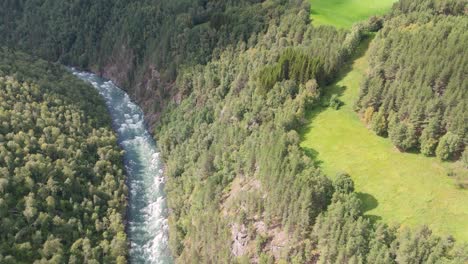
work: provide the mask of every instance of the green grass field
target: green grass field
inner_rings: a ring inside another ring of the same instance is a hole
[[[322,107],[308,114],[310,123],[301,133],[303,140],[301,146],[313,157],[324,172],[331,177],[342,171],[349,173],[355,182],[356,190],[363,201],[366,215],[374,219],[381,219],[387,223],[398,223],[404,226],[418,226],[424,224],[429,226],[436,234],[443,235],[451,234],[457,239],[468,242],[468,190],[463,190],[456,188],[454,180],[447,176],[448,172],[452,170],[459,172],[463,170],[459,164],[453,163],[443,163],[434,158],[428,158],[419,154],[401,153],[392,145],[389,139],[376,136],[373,132],[367,129],[353,110],[353,104],[357,98],[361,81],[368,66],[367,55],[363,55],[368,43],[363,43],[359,56],[349,68],[343,70],[342,76],[337,83],[326,88],[325,98],[329,98],[333,94],[340,94],[340,99],[346,104],[339,110]]]
[[[311,0],[311,15],[314,25],[331,25],[340,28],[347,28],[351,27],[353,23],[364,20],[373,15],[381,15],[389,11],[393,3],[398,0]]]

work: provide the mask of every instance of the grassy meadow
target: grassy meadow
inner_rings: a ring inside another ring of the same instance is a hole
[[[349,28],[356,22],[364,20],[371,16],[385,14],[397,0],[311,0],[311,15],[314,25],[331,25],[340,28]]]
[[[434,158],[429,158],[419,154],[399,152],[392,144],[389,139],[380,137],[368,129],[353,110],[353,105],[357,98],[359,91],[359,87],[368,66],[366,50],[369,43],[363,43],[357,59],[347,69],[343,69],[341,76],[335,84],[325,88],[324,100],[337,93],[345,105],[338,110],[322,107],[317,108],[308,115],[309,123],[301,132],[303,139],[301,146],[314,158],[324,173],[332,177],[342,171],[349,173],[355,182],[356,190],[363,202],[366,215],[373,219],[410,226],[428,225],[436,234],[443,235],[451,234],[459,240],[468,242],[468,190],[461,190],[456,187],[454,179],[448,177],[448,173],[452,171],[466,173],[458,163],[444,163]]]

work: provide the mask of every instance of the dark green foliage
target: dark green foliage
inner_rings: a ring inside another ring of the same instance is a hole
[[[450,248],[453,247],[453,241],[449,238],[442,239],[432,235],[432,233],[426,226],[416,231],[411,231],[406,229],[397,237],[393,243],[396,249],[395,252],[397,263],[438,263],[445,258]]]
[[[348,194],[354,192],[354,183],[351,178],[347,173],[339,173],[336,177],[333,183],[333,184],[335,191],[336,192],[344,194]]]
[[[174,87],[174,82],[183,70],[218,58],[221,52],[228,47],[234,47],[243,42],[243,48],[254,45],[259,34],[263,34],[268,26],[277,24],[287,5],[292,7],[307,6],[301,1],[294,1],[289,4],[276,0],[259,1],[245,0],[233,1],[203,0],[199,1],[187,0],[156,1],[152,0],[101,0],[85,1],[25,0],[23,1],[8,1],[0,10],[0,27],[0,44],[6,44],[13,48],[24,50],[51,61],[58,61],[66,65],[71,65],[90,70],[114,81],[140,102],[145,101],[142,107],[145,112],[160,113],[175,97],[187,95],[189,87]],[[299,41],[302,37],[303,26],[292,30],[289,40]],[[334,56],[339,50],[330,49],[327,53],[319,52],[320,56],[326,58],[329,54]],[[227,90],[227,80],[223,80],[223,86],[217,91],[221,94]],[[326,41],[337,47],[332,35],[328,35]]]
[[[440,115],[436,115],[430,119],[428,124],[424,129],[419,140],[420,140],[420,147],[421,153],[422,153],[427,156],[431,156],[435,154],[435,151],[440,137],[440,133],[442,130],[440,126],[441,122],[440,120],[442,119]]]
[[[168,182],[167,187],[169,205],[173,213],[170,217],[171,235],[171,247],[180,260],[195,259],[200,262],[224,263],[234,258],[230,248],[232,239],[229,225],[234,222],[252,226],[261,222],[268,227],[279,226],[293,238],[284,249],[285,259],[307,261],[314,257],[304,241],[308,239],[315,219],[329,204],[333,190],[332,183],[315,168],[312,162],[299,147],[300,138],[295,130],[302,124],[306,111],[318,101],[319,91],[314,75],[323,70],[320,77],[325,78],[334,72],[345,56],[333,56],[334,52],[343,50],[343,42],[349,35],[331,28],[314,28],[309,23],[308,10],[292,9],[282,16],[281,23],[271,25],[265,33],[257,36],[257,41],[249,49],[243,42],[222,52],[218,58],[204,65],[186,69],[178,75],[177,86],[189,92],[179,105],[174,104],[166,110],[155,131],[162,149],[167,167]],[[272,259],[267,249],[263,247],[263,252],[250,252],[267,262]],[[238,194],[230,189],[242,181],[248,191]],[[229,212],[227,217],[219,216],[219,209]],[[211,112],[209,120],[201,118],[207,111]],[[237,199],[230,206],[226,204],[226,200]],[[262,243],[256,243],[253,235],[252,249]]]
[[[97,263],[125,263],[127,253],[127,244],[123,222],[126,206],[126,189],[122,167],[122,154],[110,125],[110,121],[103,102],[95,90],[79,81],[60,66],[31,58],[21,53],[15,53],[10,50],[0,49],[0,236],[0,263]]]
[[[316,79],[323,76],[323,67],[319,59],[311,57],[302,51],[289,48],[282,53],[277,63],[273,66],[268,66],[262,69],[259,74],[259,88],[262,93],[269,91],[277,83],[286,80],[292,80],[299,84],[303,84],[312,79]]]
[[[398,14],[401,12],[405,13],[416,12],[425,12],[433,14],[454,15],[462,15],[466,12],[466,8],[468,4],[468,0],[416,0],[418,1],[410,0],[399,0],[395,5],[393,11],[394,14]]]
[[[282,70],[281,65],[278,63],[273,66],[267,66],[260,70],[258,80],[259,78],[259,85],[258,83],[259,89],[259,93],[262,94],[266,94],[277,82],[281,81],[282,74]]]
[[[344,194],[340,193],[335,193],[333,200],[327,211],[319,216],[314,227],[313,236],[317,243],[318,249],[321,253],[318,263],[378,263],[382,264],[401,263],[462,263],[468,256],[468,251],[463,246],[459,248],[455,246],[451,238],[441,238],[433,235],[426,226],[414,231],[407,229],[398,232],[396,227],[388,227],[383,224],[373,225],[362,215],[360,202],[355,193]]]
[[[368,220],[363,218],[360,211],[361,203],[354,193],[346,194],[335,193],[333,204],[329,206],[327,212],[319,216],[314,227],[314,235],[318,242],[317,246],[319,251],[321,252],[320,256],[319,263],[364,263],[367,252],[367,240],[371,231],[371,226]]]
[[[374,230],[368,241],[369,241],[369,248],[366,260],[367,263],[378,264],[392,264],[396,263],[394,258],[395,256],[391,248],[391,243],[395,240],[397,233],[396,228],[390,228],[384,224],[377,224],[374,228]]]
[[[343,104],[343,103],[338,97],[338,95],[334,94],[333,94],[330,99],[329,103],[329,107],[330,107],[336,110],[340,110],[339,109]]]
[[[446,1],[429,0],[425,1],[401,1],[395,7],[394,16],[386,21],[383,28],[377,35],[371,46],[370,71],[362,87],[357,106],[363,112],[370,107],[379,113],[373,117],[372,128],[378,135],[388,135],[394,144],[402,150],[420,150],[424,155],[434,156],[440,139],[448,132],[459,137],[458,141],[460,145],[449,147],[446,141],[440,148],[440,158],[459,157],[467,140],[468,131],[467,120],[468,84],[466,76],[468,57],[465,51],[468,40],[467,28],[468,20],[467,16],[447,16],[447,14],[460,14],[459,10],[467,1]],[[413,12],[408,14],[400,14],[403,12]]]
[[[310,25],[307,1],[257,0],[225,1],[208,0],[198,1],[108,0],[80,1],[27,0],[23,1],[6,1],[0,12],[2,42],[34,53],[51,60],[84,67],[110,75],[144,103],[143,108],[150,113],[164,111],[154,131],[163,153],[166,168],[171,251],[179,263],[246,263],[256,258],[259,262],[314,263],[318,258],[323,263],[394,263],[401,260],[429,261],[442,259],[456,263],[466,255],[463,248],[448,254],[453,245],[424,232],[400,236],[395,229],[373,224],[362,215],[360,204],[349,176],[340,175],[334,184],[322,174],[299,146],[300,138],[296,131],[302,124],[307,110],[313,107],[320,94],[319,85],[330,83],[368,31],[375,31],[382,27],[380,18],[355,26],[349,31]],[[85,151],[76,161],[87,160],[93,169],[78,162],[72,164],[83,178],[74,178],[72,187],[78,189],[72,200],[62,192],[60,199],[49,198],[41,193],[29,196],[27,184],[17,185],[23,222],[34,221],[35,216],[65,208],[77,215],[66,215],[66,222],[53,218],[62,229],[47,237],[19,237],[18,243],[13,239],[0,262],[14,262],[17,255],[29,259],[54,258],[58,263],[70,257],[72,263],[99,262],[125,262],[125,238],[119,218],[125,202],[117,203],[124,189],[118,169],[119,155],[111,155],[112,161],[98,161],[106,151],[113,150],[112,144],[98,143],[111,137],[109,132],[97,132],[98,139],[85,133],[88,125],[80,125],[77,133],[94,139],[81,144]],[[381,87],[387,87],[390,95],[398,68],[393,67],[395,61],[425,65],[433,62],[412,58],[403,51],[401,57],[392,58],[386,51],[394,47],[383,39],[393,32],[385,26],[374,47],[379,53],[362,97],[369,91],[369,99],[361,98],[362,109],[373,108],[372,126],[381,136],[394,129],[391,137],[406,149],[417,147],[419,136],[435,113],[450,116],[451,121],[441,120],[438,131],[427,130],[427,139],[439,139],[447,130],[462,136],[464,107],[457,104],[465,96],[455,88],[465,83],[459,73],[455,81],[447,82],[447,77],[463,67],[462,60],[453,54],[463,54],[453,34],[435,34],[437,40],[449,37],[456,47],[450,58],[456,66],[443,73],[436,87],[446,90],[439,101],[427,88],[422,99],[403,93],[411,86],[413,73],[404,75],[399,93],[385,100]],[[254,252],[236,257],[231,250],[233,224],[245,225]],[[274,234],[283,233],[287,237],[280,257],[275,257],[267,245],[272,238],[257,227],[263,225]],[[69,100],[66,104],[81,109],[94,127],[101,123],[103,108],[91,113],[85,100]],[[417,47],[405,47],[407,41],[394,41],[404,50],[421,50],[419,36],[409,41]],[[0,216],[8,215],[13,199],[0,199]],[[51,159],[65,155],[47,144],[42,151]],[[12,126],[21,127],[22,119],[18,123],[0,126],[1,143]],[[76,89],[77,93],[63,98],[86,98],[94,104],[95,95],[82,96],[84,89]],[[34,132],[54,140],[58,130],[51,128]],[[449,21],[434,24],[442,31],[449,32],[453,23]],[[431,106],[401,111],[413,102]],[[1,169],[9,173],[16,159],[6,159],[7,169]],[[432,32],[423,22],[423,41]],[[21,153],[22,144],[6,146]],[[16,223],[6,221],[2,227],[8,230]],[[452,29],[463,37],[462,25]],[[415,253],[407,248],[417,244],[422,241]],[[59,93],[74,90],[61,87],[54,92]],[[75,197],[79,194],[92,195],[92,199]],[[0,190],[10,184],[0,180]],[[117,196],[110,194],[114,186],[118,189]],[[417,20],[409,17],[408,28]],[[434,146],[420,139],[431,151]],[[424,73],[415,74],[423,82]],[[0,110],[0,120],[8,120]],[[88,229],[73,229],[80,224]],[[70,237],[63,240],[64,229]],[[95,187],[102,182],[108,183],[103,187]],[[432,78],[440,69],[433,69]],[[410,104],[403,99],[412,98]],[[88,186],[79,184],[87,180]]]
[[[247,42],[252,35],[265,29],[267,17],[277,18],[281,11],[273,1],[268,5],[263,5],[257,1],[244,0],[240,1],[219,1],[211,0],[203,1],[181,0],[164,1],[142,0],[112,0],[79,1],[67,0],[58,2],[54,0],[39,1],[35,0],[7,1],[0,11],[0,15],[5,21],[0,28],[1,39],[0,44],[6,44],[27,50],[50,60],[104,71],[114,62],[126,64],[119,66],[128,79],[124,83],[129,87],[135,85],[133,78],[141,77],[148,65],[155,65],[169,81],[173,81],[176,75],[176,69],[184,64],[206,63],[212,58],[214,49],[242,41]]]
[[[391,140],[396,147],[404,151],[407,151],[412,149],[416,146],[417,140],[416,136],[416,132],[413,125],[398,121],[398,119],[394,116],[389,123],[389,129],[388,133]]]
[[[454,157],[463,150],[461,142],[466,142],[466,119],[467,85],[462,73],[466,68],[466,52],[462,51],[467,42],[467,36],[462,28],[466,27],[466,18],[456,17],[437,17],[430,22],[417,14],[393,18],[387,22],[372,45],[371,72],[364,84],[358,104],[363,113],[366,109],[373,129],[379,135],[384,136],[388,134],[395,145],[404,150],[409,150],[420,147],[421,151],[428,156],[437,153],[442,158]],[[399,232],[397,227],[391,228],[381,224],[373,224],[362,215],[360,202],[355,193],[339,190],[348,189],[336,186],[349,186],[349,179],[344,175],[339,175],[334,184],[336,191],[328,209],[317,218],[312,236],[320,253],[319,263],[465,263],[468,259],[468,251],[465,245],[454,246],[453,239],[434,236],[428,228],[424,227],[415,231],[407,229]],[[429,8],[425,11],[433,11],[430,6],[422,7],[417,4],[425,5],[430,2],[458,5],[456,1],[402,1],[396,7],[405,6],[413,11]],[[461,13],[453,10],[444,13]]]
[[[450,132],[449,132],[441,138],[437,147],[436,152],[437,157],[442,160],[448,160],[453,158],[456,153],[460,153],[461,140],[459,136]]]
[[[286,49],[281,56],[278,62],[281,68],[281,80],[293,80],[298,84],[305,83],[309,80],[314,78],[321,82],[320,78],[322,74],[322,64],[319,59],[310,56],[304,52],[292,49]]]
[[[378,114],[374,114],[372,119],[371,128],[375,131],[377,135],[382,136],[386,136],[387,134],[387,123],[384,111],[380,111],[376,113]]]

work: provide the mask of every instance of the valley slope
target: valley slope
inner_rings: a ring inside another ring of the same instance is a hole
[[[23,53],[0,47],[0,263],[126,263],[128,249],[124,225],[127,201],[127,189],[123,167],[122,151],[117,144],[117,139],[111,128],[111,122],[103,101],[95,90],[77,79],[62,66],[32,57]]]
[[[439,235],[451,235],[463,241],[468,241],[468,202],[468,190],[459,189],[456,185],[455,179],[447,176],[451,173],[467,173],[461,164],[446,162],[442,162],[436,158],[414,153],[402,153],[394,146],[389,139],[379,137],[369,130],[354,110],[354,106],[358,98],[359,90],[369,66],[368,62],[370,52],[366,50],[369,40],[361,46],[357,57],[349,68],[344,69],[338,81],[325,89],[326,93],[323,97],[323,102],[327,102],[334,93],[345,104],[338,110],[328,107],[319,107],[308,114],[309,123],[302,132],[304,139],[301,145],[316,161],[326,174],[332,177],[342,172],[349,173],[355,183],[358,195],[362,200],[365,214],[372,219],[384,221],[388,223],[400,223],[404,226],[416,227],[422,225],[427,225]]]
[[[169,245],[176,263],[407,263],[443,262],[456,264],[466,262],[467,248],[452,238],[433,234],[428,227],[399,228],[365,215],[371,196],[359,192],[363,182],[353,180],[356,175],[326,175],[342,169],[327,158],[321,170],[319,163],[322,157],[301,148],[301,135],[297,132],[308,123],[307,115],[323,105],[322,101],[334,88],[331,84],[341,77],[340,70],[346,67],[365,37],[380,30],[389,17],[366,20],[348,29],[340,29],[330,26],[316,26],[310,18],[310,4],[308,0],[282,1],[273,0],[257,1],[178,0],[168,1],[141,0],[123,1],[26,0],[5,2],[5,8],[0,10],[0,42],[12,48],[25,50],[49,60],[80,67],[108,77],[125,89],[142,107],[161,149],[167,181],[166,187],[169,210]],[[422,17],[431,20],[431,12],[438,13],[445,10],[446,0],[401,1],[401,6],[392,12],[411,13],[422,8],[427,11]],[[383,139],[372,137],[353,112],[345,90],[342,99],[349,103],[336,113],[346,115],[346,124],[380,143]],[[379,152],[389,153],[391,147],[385,142]],[[361,78],[351,71],[350,80]],[[324,137],[324,145],[336,139]],[[354,97],[357,89],[348,89]],[[322,141],[321,137],[307,140]],[[350,135],[349,140],[358,140]]]

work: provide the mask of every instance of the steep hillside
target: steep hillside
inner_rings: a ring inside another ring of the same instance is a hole
[[[345,68],[337,81],[327,88],[322,100],[324,106],[315,108],[307,115],[310,121],[302,131],[304,140],[301,144],[314,158],[323,172],[332,177],[344,171],[350,175],[355,183],[356,190],[363,203],[363,208],[367,216],[388,223],[397,223],[408,227],[429,226],[437,235],[451,235],[462,241],[468,241],[468,203],[468,190],[460,189],[461,177],[468,174],[468,172],[460,162],[443,162],[434,157],[429,157],[416,153],[401,153],[388,138],[384,138],[377,135],[367,127],[353,107],[359,96],[360,86],[364,80],[369,68],[368,58],[373,49],[369,49],[363,56],[356,59],[350,68]],[[333,95],[341,101],[343,105],[338,109],[327,106],[328,102]],[[368,47],[364,44],[363,49]]]
[[[127,190],[122,169],[122,154],[110,125],[110,120],[103,103],[95,90],[77,80],[61,66],[35,59],[9,49],[0,48],[0,254],[0,263],[65,263],[125,263],[127,252],[126,236],[124,232],[124,220]]]
[[[301,124],[306,108],[311,106],[320,93],[315,77],[326,83],[327,76],[331,77],[354,44],[359,42],[360,34],[349,34],[330,28],[312,28],[309,23],[307,10],[292,10],[281,18],[281,23],[271,25],[266,33],[259,36],[258,43],[249,48],[244,42],[223,52],[219,58],[207,64],[184,70],[177,80],[177,85],[188,97],[167,109],[157,128],[156,134],[166,158],[168,182],[167,188],[169,205],[173,213],[170,217],[171,227],[171,246],[180,261],[192,259],[196,262],[218,262],[246,261],[250,259],[297,261],[301,262],[313,258],[310,234],[315,219],[329,204],[333,190],[331,182],[317,171],[299,147],[299,137],[295,129]]]
[[[320,95],[337,70],[356,48],[367,30],[378,28],[374,23],[359,25],[348,32],[336,30],[330,27],[315,28],[307,21],[306,12],[293,10],[283,16],[278,26],[270,26],[265,34],[259,38],[258,44],[250,48],[242,44],[221,54],[220,59],[193,69],[186,69],[178,79],[177,86],[190,91],[188,98],[168,109],[158,126],[157,134],[167,159],[169,203],[174,213],[171,217],[172,248],[180,254],[179,261],[193,259],[197,262],[270,262],[305,263],[309,262],[332,263],[364,262],[369,263],[423,263],[438,259],[457,264],[465,258],[467,249],[454,247],[452,239],[435,236],[426,226],[412,230],[376,224],[363,214],[360,195],[355,193],[352,181],[347,175],[341,175],[332,183],[317,170],[310,159],[299,147],[300,138],[296,131],[303,123],[306,110],[316,107]],[[323,204],[329,205],[326,212]]]
[[[89,67],[127,85],[133,96],[143,102],[145,111],[150,115],[158,112],[163,108],[167,109],[159,125],[157,134],[167,165],[169,205],[171,209],[171,243],[173,252],[181,260],[188,259],[217,262],[234,261],[236,257],[257,258],[264,252],[279,259],[289,259],[292,254],[306,259],[304,239],[308,236],[315,218],[329,204],[332,188],[330,181],[316,172],[312,164],[298,147],[299,138],[293,130],[301,121],[304,108],[318,96],[318,87],[314,77],[323,83],[329,81],[360,39],[359,30],[349,34],[331,28],[313,29],[309,23],[307,5],[301,1],[286,3],[279,1],[244,1],[233,3],[177,1],[153,5],[150,1],[138,1],[105,6],[99,1],[87,6],[74,2],[58,6],[51,2],[24,1],[24,4],[12,4],[16,20],[6,22],[3,28],[8,43],[17,42],[19,47],[28,48],[46,58]],[[228,189],[233,179],[243,179],[262,184],[263,191],[254,195],[268,195],[269,199],[260,199],[241,211],[233,204],[226,216],[220,215],[224,199],[239,200]],[[247,240],[251,249],[234,250],[236,236],[243,237],[248,223],[255,223],[266,227],[258,235],[252,228]],[[285,237],[267,247],[262,243],[255,251],[255,239],[265,235],[265,242],[278,235]],[[264,76],[256,70],[273,66],[281,71]],[[103,26],[107,30],[90,42],[79,40],[100,31]],[[235,214],[247,217],[237,233]],[[140,32],[139,24],[129,23],[142,20],[150,31]],[[263,143],[270,140],[283,141],[278,147]],[[166,77],[160,73],[169,72],[174,59],[173,72]],[[302,68],[304,62],[315,70]],[[66,28],[53,28],[61,25],[68,25],[71,31]],[[290,62],[294,65],[290,71],[285,68]],[[39,29],[34,21],[39,21],[43,28]],[[122,24],[124,32],[115,32]],[[301,196],[296,200],[290,200],[290,196]],[[176,74],[177,80],[174,87],[172,81]],[[99,18],[111,14],[105,21]],[[145,18],[157,20],[145,23]],[[165,89],[170,89],[167,95],[162,95]],[[283,163],[284,168],[272,166]],[[274,228],[268,238],[269,227]],[[265,106],[264,100],[272,101]],[[195,67],[186,66],[201,63]]]
[[[189,0],[156,1],[152,0],[114,1],[105,0],[85,1],[25,0],[25,1],[4,1],[0,14],[0,35],[0,43],[31,52],[50,61],[57,61],[67,65],[72,65],[91,70],[115,81],[119,86],[124,87],[143,108],[149,121],[154,122],[160,112],[172,98],[182,96],[172,87],[179,70],[200,63],[205,63],[218,56],[220,51],[229,45],[236,45],[240,40],[252,46],[256,41],[256,34],[264,31],[267,25],[278,20],[285,9],[284,1],[270,0],[266,1],[248,0],[237,1]],[[291,5],[300,5],[302,1],[295,1]]]
[[[354,26],[349,30],[339,30],[330,26],[316,27],[311,23],[309,2],[305,0],[228,1],[200,0],[155,1],[151,0],[115,1],[76,1],[26,0],[5,2],[6,9],[0,10],[2,41],[8,45],[26,49],[47,59],[80,66],[102,74],[123,85],[142,106],[154,124],[156,137],[163,154],[166,167],[171,249],[177,263],[385,263],[461,263],[466,260],[466,249],[449,237],[437,237],[426,227],[410,230],[375,223],[363,214],[360,197],[354,190],[354,184],[348,175],[339,175],[333,181],[321,172],[300,145],[301,139],[296,131],[306,122],[305,113],[320,104],[319,100],[340,69],[346,65],[365,36],[380,29],[383,20],[378,18]]]

